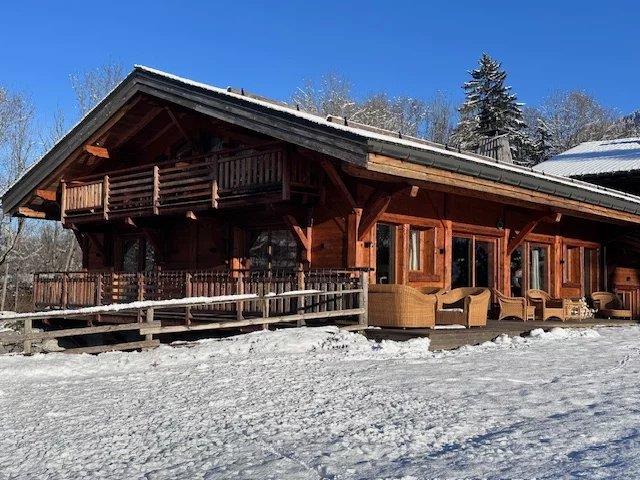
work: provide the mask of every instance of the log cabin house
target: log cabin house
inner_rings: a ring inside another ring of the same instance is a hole
[[[324,118],[240,90],[218,88],[139,66],[2,196],[4,212],[17,216],[58,221],[74,232],[82,250],[82,271],[37,273],[33,286],[36,309],[87,306],[146,299],[173,298],[263,289],[292,290],[299,288],[346,289],[371,283],[389,283],[450,288],[469,286],[490,287],[509,295],[520,295],[530,288],[542,289],[557,297],[581,297],[600,289],[624,289],[626,277],[613,284],[614,267],[633,266],[633,259],[616,256],[616,241],[633,236],[640,221],[640,197],[579,181],[547,174],[494,159],[332,117]],[[333,299],[333,307],[304,304],[296,309],[336,310],[343,300]],[[189,312],[185,322],[190,323],[199,313]]]

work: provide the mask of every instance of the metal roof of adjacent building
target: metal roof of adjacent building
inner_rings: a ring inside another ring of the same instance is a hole
[[[549,174],[570,177],[576,177],[635,171],[640,171],[640,138],[625,138],[621,139],[584,142],[535,166],[533,170]]]

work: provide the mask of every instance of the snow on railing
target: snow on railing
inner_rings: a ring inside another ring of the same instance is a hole
[[[125,350],[156,347],[160,341],[152,339],[154,334],[241,327],[253,325],[262,325],[264,329],[270,324],[290,322],[296,322],[298,326],[304,325],[306,320],[313,319],[343,317],[358,317],[358,324],[351,328],[366,328],[368,324],[367,312],[368,272],[361,271],[359,288],[346,289],[333,291],[323,291],[316,289],[305,289],[263,294],[251,293],[225,295],[208,297],[204,296],[164,300],[147,300],[124,303],[70,309],[8,314],[2,317],[2,321],[19,321],[24,325],[22,334],[13,334],[4,338],[11,343],[23,343],[24,354],[31,354],[33,342],[38,340],[124,331],[137,331],[145,337],[144,341],[130,342],[119,344],[76,348],[64,351],[78,353],[98,353],[110,350]],[[236,304],[238,313],[235,320],[224,318],[209,318],[196,324],[169,325],[163,326],[161,322],[155,320],[155,310],[183,308],[188,312],[189,308],[231,303]],[[32,320],[68,319],[85,317],[90,318],[103,314],[112,314],[121,312],[137,312],[137,321],[133,323],[104,325],[62,329],[43,332],[33,330]],[[328,297],[341,298],[347,295],[356,295],[357,305],[347,304],[336,300],[337,309],[329,311],[306,311],[304,297]],[[270,314],[270,304],[286,298],[297,298],[301,299],[293,311],[284,313],[276,311],[274,316]],[[245,301],[259,304],[258,317],[243,318],[241,306]],[[0,344],[6,343],[0,336]]]

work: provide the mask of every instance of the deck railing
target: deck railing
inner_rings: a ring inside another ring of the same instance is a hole
[[[306,290],[317,290],[319,294],[302,297],[284,296],[273,300],[270,308],[272,314],[286,314],[294,312],[324,312],[354,308],[358,303],[358,295],[346,293],[362,288],[365,274],[361,271],[320,269],[299,270],[213,270],[158,271],[139,273],[104,271],[59,272],[37,273],[34,279],[34,309],[63,309],[106,305],[147,300],[165,300],[182,298],[245,294],[269,295]],[[216,310],[233,313],[238,317],[255,315],[262,308],[255,302],[246,302],[242,305],[220,304],[195,307],[187,312],[188,319],[198,314]],[[346,292],[338,295],[323,295],[323,292]]]
[[[302,158],[293,161],[282,146],[276,145],[258,149],[227,150],[200,156],[109,172],[103,175],[97,175],[62,182],[62,216],[77,221],[152,214],[167,213],[177,210],[187,210],[210,207],[215,208],[224,203],[261,193],[276,193],[286,200],[292,192],[312,193],[318,189],[317,176],[312,175],[310,162]]]

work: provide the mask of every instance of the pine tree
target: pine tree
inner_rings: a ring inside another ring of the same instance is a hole
[[[516,95],[511,92],[511,87],[505,85],[506,73],[498,62],[485,53],[481,57],[478,67],[470,72],[471,79],[462,86],[465,92],[465,101],[459,109],[460,120],[453,137],[464,149],[475,149],[482,138],[508,134],[513,153],[516,159],[520,158],[519,151],[528,148],[530,142],[524,131],[526,126],[523,120],[522,104],[518,103]]]
[[[533,155],[531,161],[532,164],[536,164],[546,160],[550,157],[551,152],[553,148],[553,144],[552,135],[549,126],[543,118],[538,118],[536,122],[535,132],[535,136],[533,140]]]

